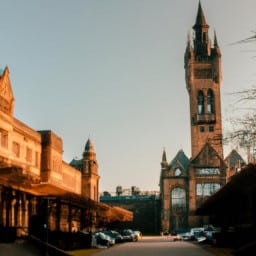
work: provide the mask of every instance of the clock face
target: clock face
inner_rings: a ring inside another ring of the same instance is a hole
[[[176,168],[174,172],[175,177],[176,176],[180,176],[181,175],[181,171],[180,168]]]

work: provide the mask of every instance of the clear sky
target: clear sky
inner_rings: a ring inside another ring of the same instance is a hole
[[[2,68],[8,65],[15,99],[15,117],[37,130],[51,129],[63,139],[64,148],[63,159],[68,163],[75,157],[81,157],[86,142],[89,136],[94,144],[99,165],[100,183],[100,191],[114,191],[117,184],[127,188],[134,185],[143,190],[158,190],[161,157],[165,146],[168,162],[172,159],[181,148],[190,157],[189,101],[184,78],[184,53],[188,34],[195,22],[198,5],[198,0],[10,0],[1,2],[1,13],[0,17],[1,31],[0,64]],[[256,0],[200,0],[212,35],[215,28],[222,54],[223,68],[222,101],[223,127],[225,129],[225,119],[232,115],[231,100],[228,93],[248,87],[255,83],[255,60],[249,50],[256,49],[254,44],[230,45],[234,42],[252,36],[256,26]]]

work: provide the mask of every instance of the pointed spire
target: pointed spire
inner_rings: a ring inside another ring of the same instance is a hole
[[[214,29],[214,47],[217,48],[219,47],[216,34],[216,32]]]
[[[190,30],[187,35],[187,49],[190,49]]]
[[[162,162],[167,162],[166,152],[165,151],[165,147],[163,150],[162,158]]]
[[[89,137],[86,143],[84,151],[87,152],[94,152],[94,147],[92,142]]]
[[[200,26],[200,27],[203,26],[208,26],[206,22],[205,15],[204,17],[203,9],[202,9],[200,0],[199,1],[198,11],[197,13],[196,22],[194,26],[194,28]]]

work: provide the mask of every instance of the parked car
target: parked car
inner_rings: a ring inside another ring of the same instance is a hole
[[[104,230],[106,231],[102,231],[103,233],[109,236],[115,240],[115,243],[120,243],[124,241],[123,236],[119,233],[116,231],[108,230]]]
[[[107,246],[105,247],[113,246],[115,244],[115,240],[109,236],[105,234],[102,232],[97,232],[93,235],[95,235],[97,245],[98,245]]]
[[[178,234],[178,235],[181,239],[182,240],[195,240],[199,242],[199,243],[206,242],[213,242],[213,241],[215,238],[216,233],[220,232],[219,231],[218,229],[211,225],[207,225],[203,227],[199,227],[191,228],[189,232],[181,233]]]
[[[126,241],[133,242],[138,241],[138,240],[136,236],[132,230],[130,229],[125,229],[121,231],[121,235],[123,236],[124,241]]]

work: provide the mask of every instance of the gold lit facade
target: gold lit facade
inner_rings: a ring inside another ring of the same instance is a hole
[[[35,232],[40,229],[38,223],[47,223],[50,230],[55,230],[65,232],[73,232],[82,229],[94,229],[111,221],[124,220],[131,220],[132,214],[128,211],[115,209],[98,201],[99,182],[98,165],[92,143],[89,139],[83,155],[83,169],[76,168],[62,160],[63,148],[62,139],[50,130],[36,131],[14,117],[14,97],[11,84],[9,77],[9,71],[6,67],[0,75],[0,229],[15,229],[17,235],[27,233],[30,227]]]

